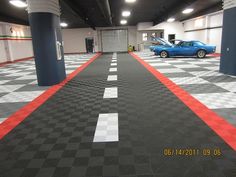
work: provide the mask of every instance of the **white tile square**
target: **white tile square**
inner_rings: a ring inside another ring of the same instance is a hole
[[[3,84],[7,83],[8,82],[12,80],[0,80],[0,85]]]
[[[117,87],[113,87],[111,88],[105,88],[104,94],[103,98],[105,99],[114,98],[118,98],[118,88]]]
[[[93,142],[112,142],[119,141],[119,130],[118,117],[118,113],[110,113],[108,114],[99,114],[98,120],[94,136],[94,138]]]
[[[18,73],[14,73],[6,75],[8,77],[15,77],[28,75],[33,73],[31,72],[16,72]]]
[[[0,98],[0,103],[7,103],[24,102],[30,102],[43,93],[45,91],[31,91],[29,92],[12,92],[8,94],[1,97]]]
[[[117,66],[117,63],[111,63],[111,66]]]
[[[236,82],[226,82],[222,83],[213,83],[216,85],[224,89],[229,91],[230,92],[236,92]]]
[[[188,68],[200,68],[200,66],[190,64],[187,64],[183,65],[175,65],[175,67],[183,69]]]
[[[7,119],[8,118],[0,118],[0,124]]]
[[[171,66],[171,64],[166,63],[162,63],[158,62],[160,63],[150,63],[150,65],[154,67],[157,66]]]
[[[231,108],[236,108],[236,94],[234,93],[226,92],[224,93],[216,93],[198,94],[192,94],[193,98],[194,97],[205,105],[210,109],[214,109]]]
[[[21,85],[0,85],[0,93],[11,92],[12,92],[19,89],[20,88],[24,86],[25,85],[19,84]]]
[[[188,72],[191,74],[199,77],[208,76],[219,76],[224,75],[220,73],[215,71],[196,71],[194,72]]]
[[[170,68],[166,69],[158,69],[156,70],[164,74],[173,73],[185,73],[185,71],[179,68]]]
[[[209,83],[209,82],[205,80],[198,77],[179,77],[175,78],[168,78],[176,84],[178,85],[182,85],[197,84],[204,84]]]
[[[107,81],[117,81],[117,75],[109,75],[107,79]]]
[[[18,80],[32,80],[37,79],[37,76],[35,75],[28,75],[15,79]]]
[[[219,66],[214,66],[212,67],[205,67],[203,68],[215,71],[219,71]]]
[[[109,72],[117,72],[117,68],[111,68],[110,67]]]

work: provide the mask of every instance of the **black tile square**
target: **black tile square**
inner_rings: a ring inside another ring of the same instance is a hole
[[[101,166],[95,166],[93,167],[88,167],[87,171],[86,172],[86,176],[102,176],[103,174],[103,167]]]
[[[132,175],[136,174],[136,171],[134,166],[132,165],[120,165],[119,167],[119,171],[120,175]]]

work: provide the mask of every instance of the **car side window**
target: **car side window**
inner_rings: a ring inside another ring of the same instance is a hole
[[[193,46],[192,42],[182,42],[181,46],[184,47],[186,47]]]

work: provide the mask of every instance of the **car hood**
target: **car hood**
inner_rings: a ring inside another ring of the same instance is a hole
[[[172,44],[168,41],[164,40],[166,39],[160,38],[155,38],[155,42],[156,41],[162,44],[162,46],[167,47],[171,47],[174,45]]]

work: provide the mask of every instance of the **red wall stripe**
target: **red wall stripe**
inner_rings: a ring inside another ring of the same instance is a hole
[[[187,106],[203,121],[219,136],[233,149],[236,151],[236,128],[225,120],[225,119],[216,114],[216,113],[208,108],[203,104],[193,97],[187,92],[174,83],[158,71],[143,60],[139,57],[133,53],[129,53],[140,63],[151,73],[174,94]]]
[[[27,40],[25,41],[31,41],[33,39],[29,38],[0,38],[0,40],[12,40],[23,41]]]
[[[24,120],[33,112],[38,108],[44,103],[59,90],[68,82],[71,80],[82,71],[87,67],[96,59],[102,54],[100,53],[98,53],[88,61],[80,67],[78,68],[73,72],[62,82],[61,83],[51,87],[38,97],[31,102],[26,105],[13,114],[1,124],[0,125],[0,139],[1,139],[5,136],[18,125]]]

